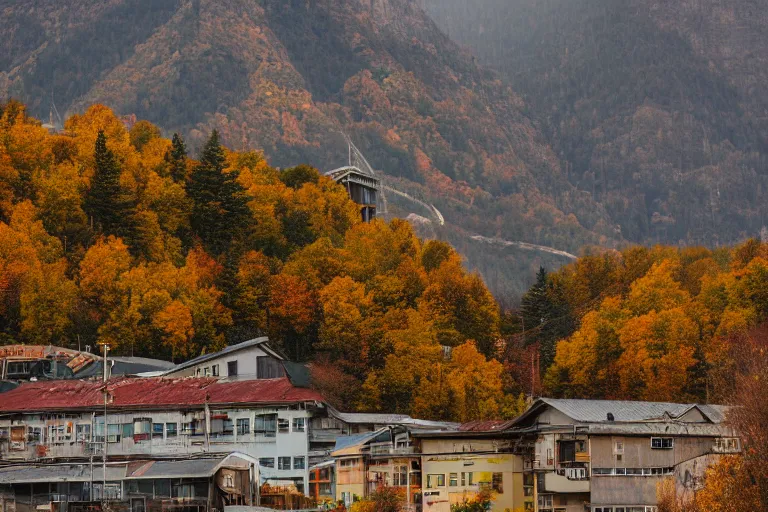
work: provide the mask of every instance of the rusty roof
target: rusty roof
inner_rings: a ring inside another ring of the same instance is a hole
[[[460,424],[459,431],[472,432],[484,432],[501,431],[511,426],[514,422],[514,420],[477,420]]]
[[[173,407],[188,408],[202,407],[207,401],[211,406],[233,404],[283,404],[310,401],[323,401],[322,395],[312,390],[293,386],[287,378],[225,382],[218,382],[214,378],[115,378],[106,383],[110,397],[109,408],[150,409]],[[15,389],[0,394],[0,409],[3,413],[70,410],[75,409],[90,409],[103,407],[103,383],[96,381],[67,381],[26,382]]]

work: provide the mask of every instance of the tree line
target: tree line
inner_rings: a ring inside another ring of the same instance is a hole
[[[2,343],[32,343],[75,347],[108,342],[115,354],[163,358],[179,361],[260,335],[269,335],[272,344],[290,359],[311,364],[314,383],[336,406],[350,410],[388,411],[451,420],[514,416],[524,405],[496,356],[501,341],[499,308],[480,277],[465,270],[457,253],[445,242],[420,240],[405,221],[362,223],[359,210],[343,188],[306,165],[279,170],[270,166],[259,151],[228,151],[214,130],[194,159],[179,133],[166,140],[156,126],[141,120],[128,129],[110,109],[98,105],[68,119],[61,133],[50,133],[18,102],[0,105],[0,335]]]

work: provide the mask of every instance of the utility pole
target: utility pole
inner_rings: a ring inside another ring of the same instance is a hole
[[[106,501],[106,475],[108,444],[108,425],[107,414],[108,392],[107,387],[109,368],[108,357],[109,345],[106,343],[102,343],[103,351],[103,383],[104,405],[104,424],[103,437],[104,441],[103,452],[103,477],[101,497],[102,507],[103,508]]]

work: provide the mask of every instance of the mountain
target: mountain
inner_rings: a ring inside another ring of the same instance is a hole
[[[476,53],[484,64],[497,68],[522,96],[565,169],[568,181],[582,191],[589,191],[630,242],[717,246],[760,234],[766,223],[768,179],[768,89],[762,86],[768,78],[768,17],[764,0],[709,0],[670,2],[635,0],[421,0],[424,7],[443,30]]]
[[[496,294],[520,295],[540,263],[556,266],[567,260],[541,251],[488,245],[468,237],[473,235],[538,244],[576,253],[583,245],[614,245],[623,239],[605,208],[587,191],[568,181],[564,166],[529,113],[531,108],[499,75],[478,64],[474,56],[450,40],[413,0],[109,0],[51,0],[33,4],[16,0],[6,4],[0,24],[4,37],[0,44],[0,97],[15,96],[29,105],[32,113],[45,118],[84,111],[89,104],[102,103],[120,113],[157,123],[167,134],[180,130],[198,148],[212,128],[218,128],[230,148],[261,148],[275,165],[288,166],[306,162],[326,170],[347,163],[347,146],[341,131],[348,134],[375,168],[385,173],[386,184],[424,202],[435,205],[446,219],[443,227],[430,218],[426,231],[465,247],[470,266],[481,269]],[[391,212],[429,217],[431,212],[400,196],[390,195]]]

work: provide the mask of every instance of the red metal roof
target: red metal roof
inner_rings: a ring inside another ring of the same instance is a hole
[[[511,426],[515,422],[512,420],[477,420],[460,424],[459,431],[474,432],[484,432],[501,431]]]
[[[110,396],[109,408],[202,407],[206,401],[212,406],[230,404],[274,404],[324,400],[320,394],[310,389],[294,387],[287,378],[260,380],[248,380],[218,383],[214,378],[114,378],[107,383]],[[0,412],[44,411],[103,407],[103,383],[95,381],[60,380],[23,383],[18,388],[0,394]]]

